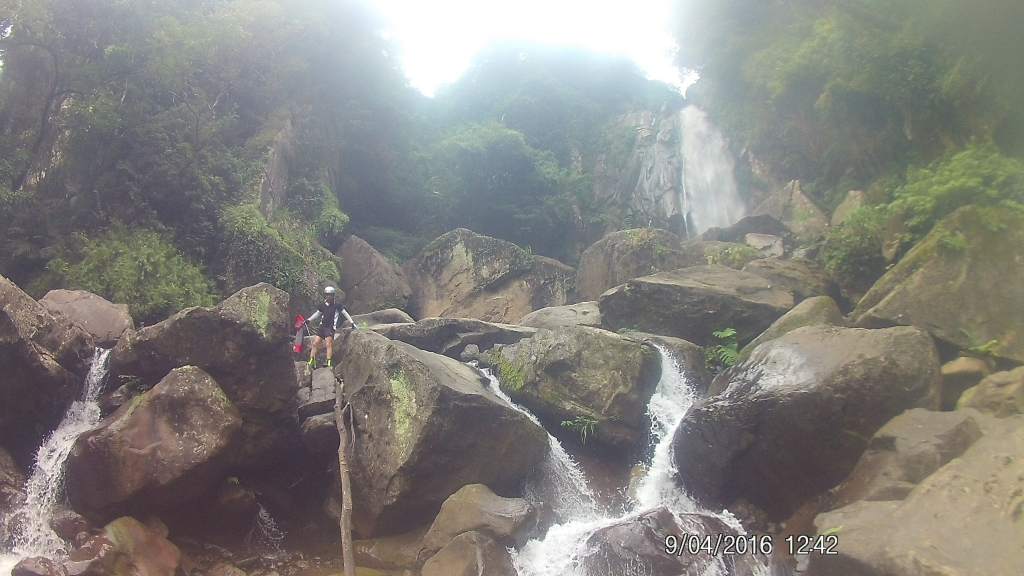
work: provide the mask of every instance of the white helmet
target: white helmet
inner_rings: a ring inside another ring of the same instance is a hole
[[[332,286],[328,286],[324,288],[324,294],[327,295],[331,294],[335,294],[335,290]]]

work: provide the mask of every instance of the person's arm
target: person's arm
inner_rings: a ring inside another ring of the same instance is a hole
[[[353,327],[355,329],[359,329],[359,327],[353,319],[349,314],[344,308],[343,309],[342,307],[341,312],[347,320]]]
[[[315,323],[321,316],[321,312],[318,310],[312,314],[307,320],[308,323]]]

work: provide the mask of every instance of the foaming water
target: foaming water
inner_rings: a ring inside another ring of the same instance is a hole
[[[279,529],[269,512],[263,505],[259,503],[254,525],[247,535],[246,544],[250,551],[272,555],[281,552],[281,544],[286,534]]]
[[[629,511],[621,515],[602,514],[593,503],[593,493],[586,492],[590,506],[564,507],[568,515],[562,517],[562,523],[552,526],[542,540],[531,540],[518,551],[512,550],[514,564],[520,576],[607,576],[602,574],[587,574],[581,567],[581,560],[591,552],[587,547],[590,536],[599,529],[625,521],[659,507],[666,507],[675,515],[697,512],[717,517],[743,534],[742,526],[730,513],[705,510],[695,503],[673,480],[676,470],[672,462],[671,450],[673,433],[697,397],[694,385],[686,377],[680,365],[670,352],[655,344],[661,354],[662,376],[648,406],[648,412],[652,425],[650,437],[651,459],[648,473],[638,488],[637,495]],[[577,480],[560,479],[559,474],[566,473],[563,469],[552,469],[539,475],[537,482],[561,482],[557,490],[562,493]],[[703,572],[702,576],[727,576],[727,569],[720,559],[715,559]],[[516,408],[537,421],[531,414],[514,404],[500,391],[494,378],[488,374],[493,390]],[[645,565],[639,561],[635,569],[623,576],[645,576]],[[576,464],[566,455],[581,484],[586,487],[585,479]],[[552,453],[548,460],[559,459],[554,450],[557,441],[551,437]],[[554,488],[536,487],[549,495]]]
[[[7,575],[20,558],[42,556],[57,560],[67,559],[66,543],[52,531],[49,524],[55,508],[63,496],[65,463],[78,437],[96,425],[100,419],[99,401],[107,374],[107,363],[110,351],[96,348],[85,383],[82,398],[73,402],[66,412],[63,420],[37,451],[35,464],[26,485],[26,500],[18,514],[22,519],[13,538],[14,545],[9,555],[0,556],[0,574]]]

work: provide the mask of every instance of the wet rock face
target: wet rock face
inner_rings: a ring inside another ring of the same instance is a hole
[[[897,325],[912,325],[928,331],[938,339],[961,349],[990,344],[992,353],[1015,364],[1024,363],[1024,320],[1024,272],[1024,215],[1012,210],[999,211],[969,206],[958,210],[936,225],[932,231],[877,282],[858,304],[852,315],[857,325],[870,328]],[[962,240],[963,246],[954,242],[951,249],[949,238]]]
[[[601,443],[620,449],[638,448],[647,438],[646,406],[654,392],[660,375],[660,360],[654,348],[597,328],[575,326],[540,332],[531,338],[511,347],[503,347],[500,352],[504,360],[493,357],[483,359],[493,365],[505,391],[513,398],[539,417],[557,425],[564,421],[579,421],[579,432]],[[582,429],[584,420],[593,422],[586,431]]]
[[[707,396],[694,405],[678,427],[674,439],[674,457],[681,485],[700,501],[712,507],[724,507],[741,498],[767,511],[773,521],[783,520],[807,500],[836,485],[849,474],[874,433],[891,418],[911,407],[938,408],[940,390],[939,359],[931,338],[919,329],[901,327],[882,330],[868,330],[831,327],[809,327],[799,329],[757,347],[750,356],[717,378]]]
[[[649,275],[658,271],[666,271],[703,263],[703,259],[690,254],[682,249],[680,238],[668,231],[655,228],[643,228],[613,232],[591,245],[582,253],[576,275],[576,288],[578,299],[586,301],[595,301],[607,290],[631,279]]]
[[[81,385],[94,350],[93,337],[63,314],[52,314],[6,278],[0,277],[0,438],[6,448],[20,465],[28,467],[35,451],[47,434],[55,428],[65,408]]]
[[[450,358],[422,351],[366,330],[344,332],[339,350],[342,357],[339,365],[349,403],[353,406],[358,431],[351,465],[354,507],[353,520],[357,533],[363,537],[401,533],[409,527],[429,522],[447,498],[468,483],[486,484],[500,494],[506,493],[537,464],[547,451],[547,433],[486,389],[483,376],[473,369]]]
[[[719,560],[724,561],[725,573],[735,576],[752,576],[761,562],[755,562],[753,554],[742,554],[713,556],[695,544],[692,548],[698,553],[690,553],[690,536],[701,542],[710,537],[712,548],[719,535],[732,537],[733,544],[738,533],[719,519],[699,514],[682,514],[678,523],[667,508],[657,508],[634,518],[627,519],[594,532],[587,541],[588,552],[583,559],[583,566],[586,574],[702,574]]]
[[[235,461],[242,467],[264,467],[300,448],[299,427],[295,419],[297,382],[290,344],[292,320],[288,315],[289,294],[268,284],[259,284],[241,290],[214,307],[186,309],[158,324],[126,333],[112,352],[110,366],[111,380],[138,379],[144,384],[155,384],[174,368],[189,365],[199,367],[213,378],[235,406],[243,420]]]
[[[228,448],[243,423],[236,409],[209,375],[196,367],[182,367],[174,370],[155,387],[119,409],[99,426],[79,437],[67,463],[67,492],[74,509],[93,519],[107,519],[129,511],[149,512],[172,507],[196,497],[210,488],[232,461]]]
[[[412,288],[408,310],[413,318],[442,317],[468,317],[493,322],[512,323],[533,310],[568,303],[575,270],[550,258],[535,256],[511,243],[480,235],[465,229],[456,229],[441,236],[429,244],[415,257],[403,265],[402,269]]]
[[[125,331],[133,327],[134,323],[125,304],[114,304],[101,297],[86,291],[51,290],[39,302],[49,310],[63,313],[83,327],[93,338],[97,345],[108,348],[113,346]]]
[[[341,275],[339,285],[346,295],[346,306],[351,314],[362,314],[390,308],[402,309],[406,307],[412,290],[401,269],[378,252],[369,244],[356,236],[352,236],[341,245],[336,254],[340,260]]]
[[[777,288],[760,276],[722,266],[697,266],[634,279],[603,294],[599,304],[604,325],[613,331],[625,328],[680,338],[700,345],[712,340],[712,332],[729,327],[736,328],[739,343],[749,342],[794,305],[793,295]]]
[[[1024,501],[1021,491],[1021,479],[1024,475],[1024,417],[1018,415],[1002,420],[977,416],[986,434],[960,456],[953,459],[923,480],[901,501],[861,501],[818,516],[813,523],[818,533],[840,526],[835,556],[812,555],[808,572],[825,576],[852,575],[856,576],[960,574],[1012,575],[1020,572],[1024,526],[1020,519]]]

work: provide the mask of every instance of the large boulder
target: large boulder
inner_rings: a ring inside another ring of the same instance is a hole
[[[39,302],[50,311],[63,313],[83,327],[93,338],[98,346],[109,348],[115,344],[125,331],[133,327],[134,323],[125,304],[114,304],[99,296],[84,290],[50,290]]]
[[[146,526],[134,518],[125,516],[110,522],[100,533],[72,552],[69,560],[63,567],[62,573],[102,576],[128,574],[135,576],[174,576],[180,567],[182,555],[179,549],[167,539],[166,528],[157,521],[153,527]]]
[[[796,302],[816,296],[829,296],[835,299],[840,297],[840,290],[830,278],[827,272],[814,266],[809,262],[798,260],[785,260],[773,258],[753,260],[741,269],[744,271],[754,273],[768,280],[773,287],[784,289],[792,293]]]
[[[713,332],[729,327],[735,328],[737,340],[741,343],[749,342],[795,305],[792,294],[776,287],[760,276],[722,266],[709,265],[692,267],[634,279],[605,293],[599,303],[604,325],[612,330],[629,329],[676,337],[699,344],[705,344],[711,340]]]
[[[122,407],[98,426],[78,437],[67,462],[67,493],[74,509],[95,520],[107,519],[126,513],[147,513],[175,506],[199,496],[213,486],[231,462],[229,448],[242,423],[238,411],[213,379],[199,368],[189,366],[175,369],[153,388]]]
[[[407,323],[411,323],[415,321],[413,318],[403,311],[395,308],[388,308],[390,309],[378,310],[370,313],[353,315],[353,319],[358,327],[370,327],[381,324]]]
[[[660,376],[660,361],[654,348],[604,330],[582,326],[574,326],[538,332],[535,336],[516,345],[504,347],[486,357],[485,361],[494,367],[503,389],[516,401],[529,409],[540,418],[556,425],[571,420],[580,433],[601,443],[621,448],[635,448],[647,438],[646,405],[653,394]]]
[[[506,546],[522,546],[537,527],[539,516],[538,510],[526,500],[519,498],[504,498],[496,495],[486,486],[479,484],[472,484],[462,488],[445,501],[438,515],[423,538],[423,545],[426,550],[436,551],[446,546],[459,535],[471,531],[479,532],[487,535]]]
[[[63,314],[53,314],[5,278],[0,277],[0,439],[18,463],[25,468],[30,464],[35,451],[49,432],[56,428],[64,410],[80,387],[94,352],[93,340],[85,330]]]
[[[777,320],[767,329],[740,351],[740,359],[746,358],[760,344],[775,339],[796,329],[808,326],[844,326],[844,319],[842,313],[833,299],[827,296],[817,296],[803,301]]]
[[[532,255],[514,244],[480,235],[462,228],[444,234],[429,244],[415,257],[403,265],[402,269],[412,288],[408,309],[413,318],[440,317],[471,317],[493,322],[511,323],[535,309],[567,303],[575,270],[551,259]]]
[[[405,309],[412,290],[401,269],[395,264],[389,261],[364,240],[353,235],[342,244],[336,254],[340,261],[340,278],[339,285],[346,295],[346,307],[351,314],[362,314],[384,309],[392,308]]]
[[[1024,524],[1020,520],[1024,499],[1020,482],[1024,475],[1024,417],[1018,415],[1004,420],[983,419],[984,436],[963,453],[917,484],[905,499],[890,501],[860,501],[816,517],[813,524],[818,533],[838,529],[833,555],[811,555],[808,572],[825,576],[929,576],[939,574],[1006,576],[1019,574],[1024,555]]]
[[[873,434],[893,417],[911,407],[938,408],[940,385],[938,352],[928,334],[910,327],[872,330],[831,327],[805,327],[759,346],[751,355],[715,379],[708,396],[696,402],[679,425],[672,440],[680,484],[697,499],[711,507],[724,507],[741,498],[766,511],[773,522],[786,518],[809,499],[840,483],[851,471]]]
[[[980,423],[984,419],[978,412],[971,409],[943,412],[916,408],[907,411],[890,421],[877,431],[849,477],[833,490],[830,508],[837,508],[859,500],[903,500],[916,485],[953,459],[961,455],[983,435]]]
[[[596,300],[608,289],[619,285],[630,279],[697,264],[703,264],[703,253],[697,254],[682,249],[680,238],[671,232],[655,228],[643,228],[614,232],[591,245],[581,254],[575,284],[578,298],[583,301]]]
[[[240,443],[236,452],[238,465],[249,467],[267,467],[274,459],[289,454],[301,446],[298,423],[295,418],[297,403],[297,378],[290,346],[292,323],[288,313],[289,294],[264,283],[242,289],[214,307],[186,309],[158,324],[126,333],[113,350],[109,369],[113,378],[138,380],[144,385],[153,385],[174,368],[189,365],[201,368],[215,380],[238,410],[243,420]]]
[[[458,361],[390,340],[368,330],[347,331],[336,341],[347,398],[354,410],[358,431],[351,465],[354,507],[353,525],[361,537],[399,533],[414,525],[429,523],[448,497],[467,484],[484,483],[500,494],[507,494],[543,457],[548,449],[546,432],[488,390],[483,375]]]
[[[392,324],[375,326],[370,328],[390,339],[411,344],[417,348],[458,359],[467,346],[472,344],[483,350],[489,349],[496,344],[511,344],[532,336],[537,330],[516,325],[497,324],[471,318],[426,318],[412,324]]]
[[[562,326],[575,326],[579,325],[597,327],[601,327],[601,317],[599,308],[596,301],[568,305],[548,307],[537,310],[522,317],[517,323],[517,325],[534,328],[542,328],[552,330]]]
[[[944,364],[941,368],[943,380],[942,410],[954,410],[960,398],[964,391],[975,386],[992,373],[994,366],[991,359],[966,356],[962,356]]]
[[[1024,367],[1019,367],[1011,371],[998,372],[985,378],[976,386],[969,389],[962,394],[957,404],[958,408],[974,408],[982,412],[1001,418],[1024,413]]]
[[[794,180],[779,189],[767,198],[752,212],[751,216],[766,215],[771,216],[782,223],[793,232],[795,239],[798,243],[808,243],[822,236],[829,226],[829,219],[813,201],[803,193],[800,181]]]
[[[852,315],[857,326],[870,327],[909,325],[928,330],[938,339],[960,349],[989,345],[992,354],[1019,364],[1024,362],[1024,291],[1024,214],[1014,210],[1000,210],[968,206],[958,210],[942,221],[915,247],[877,282],[858,304]]]

